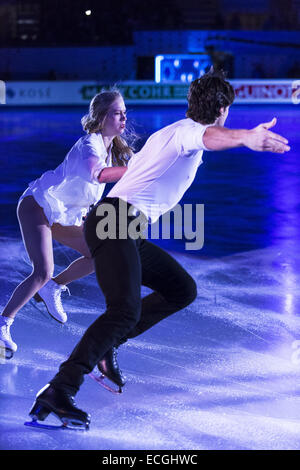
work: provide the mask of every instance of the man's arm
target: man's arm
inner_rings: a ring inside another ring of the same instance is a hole
[[[98,179],[99,183],[112,183],[117,181],[124,175],[127,170],[127,167],[107,167],[102,170],[98,176]]]
[[[263,123],[254,128],[249,130],[245,129],[234,129],[232,130],[227,128],[216,126],[212,126],[207,128],[203,136],[203,142],[206,148],[210,150],[224,150],[235,147],[244,146],[249,148],[254,151],[265,151],[277,153],[283,153],[289,151],[288,140],[281,136],[268,130],[277,123],[276,117],[273,120],[267,123]]]

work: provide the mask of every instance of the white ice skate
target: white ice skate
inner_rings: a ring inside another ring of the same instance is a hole
[[[4,355],[6,359],[11,359],[16,351],[17,351],[17,344],[13,342],[10,332],[10,327],[12,324],[14,320],[6,317],[0,316],[0,359],[2,355]]]
[[[42,287],[34,297],[37,302],[44,302],[48,312],[55,320],[61,323],[65,323],[67,320],[67,315],[63,308],[61,300],[61,292],[66,291],[70,294],[69,290],[67,286],[57,284],[56,282],[51,279],[51,280]]]

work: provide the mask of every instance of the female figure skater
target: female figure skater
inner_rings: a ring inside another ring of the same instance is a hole
[[[62,307],[60,297],[61,291],[66,289],[65,285],[94,271],[93,262],[82,232],[83,218],[91,205],[100,199],[105,187],[105,183],[118,181],[125,173],[127,160],[133,155],[132,150],[121,136],[125,132],[126,120],[126,108],[120,92],[114,89],[97,94],[91,101],[88,114],[81,119],[82,125],[87,134],[79,139],[71,149],[61,164],[54,170],[46,172],[38,179],[30,183],[18,202],[17,214],[24,244],[33,267],[32,273],[16,288],[0,317],[0,350],[4,351],[9,360],[17,350],[17,344],[11,339],[10,328],[18,311],[34,296],[38,300],[43,300],[51,316],[61,323],[66,322],[67,316]],[[78,258],[56,277],[51,279],[54,268],[52,238],[79,252],[82,256]]]

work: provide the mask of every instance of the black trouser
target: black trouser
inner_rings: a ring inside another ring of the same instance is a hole
[[[103,292],[106,302],[106,310],[87,330],[71,354],[68,360],[61,364],[58,374],[50,382],[57,387],[64,389],[75,395],[83,381],[84,374],[89,374],[109,349],[139,335],[169,315],[189,305],[196,298],[196,284],[192,278],[175,259],[159,247],[144,239],[112,239],[98,240],[96,233],[96,226],[100,219],[96,216],[97,204],[89,214],[85,222],[85,236],[94,260],[96,274],[98,283]],[[154,292],[141,299],[141,285],[151,288]],[[111,203],[117,208],[119,200],[115,198],[105,198],[101,203]],[[129,224],[135,217],[128,217]]]

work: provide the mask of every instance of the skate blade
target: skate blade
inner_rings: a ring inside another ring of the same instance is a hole
[[[42,424],[34,420],[26,422],[25,421],[24,425],[29,427],[38,428],[49,430],[58,430],[65,429],[65,426],[63,425],[50,425]]]
[[[89,378],[90,377],[98,383],[104,388],[114,394],[118,395],[122,393],[123,393],[122,387],[119,386],[119,389],[117,390],[113,388],[108,384],[104,381],[107,380],[107,377],[103,375],[99,376],[92,372],[89,374]]]
[[[48,430],[67,430],[65,429],[72,430],[85,431],[89,429],[89,424],[85,423],[80,423],[72,420],[62,419],[62,424],[60,425],[55,425],[43,424],[34,419],[31,421],[25,422],[24,425],[30,427]]]

